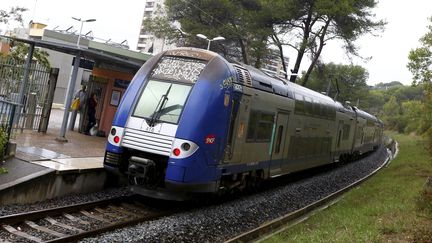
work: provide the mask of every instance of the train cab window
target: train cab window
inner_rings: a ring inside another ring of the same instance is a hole
[[[133,116],[151,119],[155,121],[159,121],[177,124],[185,102],[192,87],[191,85],[151,80],[149,81],[139,99],[134,111]]]
[[[274,119],[274,114],[257,111],[252,110],[250,114],[248,126],[248,130],[246,140],[248,142],[269,142],[271,139],[273,127]]]

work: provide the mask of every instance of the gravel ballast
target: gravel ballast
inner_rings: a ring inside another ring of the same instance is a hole
[[[311,177],[292,182],[251,195],[245,196],[212,206],[206,206],[176,214],[153,221],[147,222],[106,233],[97,237],[85,239],[81,242],[135,242],[139,241],[154,242],[222,242],[235,236],[255,228],[264,223],[301,208],[309,204],[343,188],[372,172],[384,162],[388,155],[386,148],[381,148],[376,152],[360,160],[337,167],[329,171],[318,173]],[[0,207],[0,216],[75,204],[126,195],[131,195],[126,188],[115,188],[92,194],[70,196],[27,205],[9,205]]]
[[[347,164],[309,178],[294,182],[280,187],[237,199],[221,204],[180,213],[154,221],[139,224],[135,226],[121,229],[92,238],[85,239],[81,242],[135,242],[139,241],[148,242],[222,242],[235,236],[259,226],[265,222],[269,221],[301,208],[338,190],[369,174],[383,164],[388,155],[386,149],[382,148],[373,154],[358,161]]]

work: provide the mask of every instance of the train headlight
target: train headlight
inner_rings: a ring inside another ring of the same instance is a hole
[[[189,151],[189,150],[191,147],[192,146],[188,143],[183,143],[181,146],[181,148],[185,151]]]
[[[108,142],[113,145],[115,146],[119,146],[121,144],[124,131],[124,128],[115,126],[112,126],[112,127],[109,134],[108,138]]]
[[[170,156],[177,159],[187,158],[188,157],[195,153],[198,149],[198,145],[191,141],[177,138],[175,138],[172,144],[171,154]]]

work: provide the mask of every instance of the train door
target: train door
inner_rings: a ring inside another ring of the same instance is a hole
[[[333,150],[333,162],[339,162],[339,159],[340,155],[343,151],[345,146],[342,141],[343,130],[344,122],[343,120],[340,120],[338,124],[337,132],[336,143],[335,147]]]
[[[228,134],[227,146],[225,152],[225,158],[224,160],[227,164],[228,162],[235,163],[241,163],[243,160],[243,147],[245,146],[246,126],[248,119],[250,106],[250,102],[251,96],[244,94],[241,98],[235,105],[239,107],[233,107],[233,111],[232,111],[230,128]]]
[[[286,148],[285,144],[287,143],[287,134],[288,122],[289,114],[284,112],[279,112],[277,115],[276,122],[274,127],[272,140],[273,142],[270,148],[271,161],[270,168],[270,176],[276,176],[282,173],[282,166],[284,157],[286,153]]]

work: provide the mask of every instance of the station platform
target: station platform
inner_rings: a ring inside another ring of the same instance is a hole
[[[0,174],[0,205],[12,203],[26,203],[55,197],[73,193],[89,192],[97,190],[104,186],[106,177],[103,167],[103,158],[105,150],[106,138],[102,137],[90,136],[77,132],[77,125],[74,131],[67,130],[66,135],[68,142],[61,142],[55,139],[59,137],[64,111],[63,109],[52,109],[47,133],[39,133],[36,131],[25,130],[21,133],[14,134],[10,141],[16,144],[16,152],[15,156],[0,163],[0,167],[6,168],[7,173]],[[78,118],[75,124],[78,125]]]

